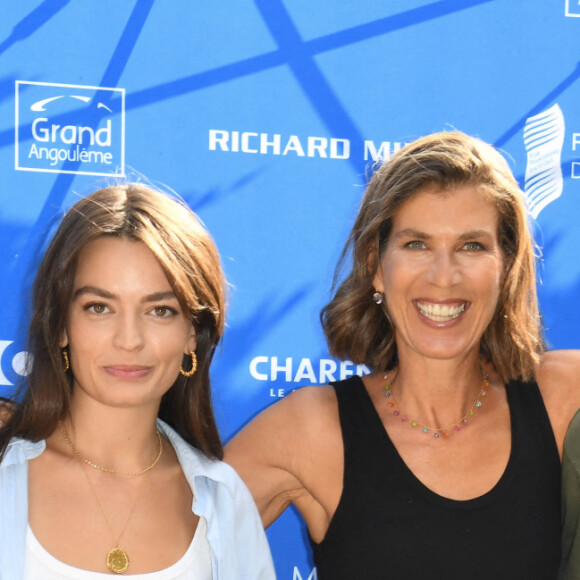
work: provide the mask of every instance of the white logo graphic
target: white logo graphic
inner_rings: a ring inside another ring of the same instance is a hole
[[[13,371],[19,375],[26,376],[28,353],[23,351],[18,353],[13,357],[12,366]],[[0,363],[1,363],[5,350],[14,342],[11,341],[0,340]],[[4,374],[0,364],[0,385],[13,385]]]
[[[209,129],[208,145],[209,151],[218,151],[234,153],[252,154],[331,159],[343,160],[351,158],[352,143],[349,139],[314,136],[300,137],[296,135],[283,136],[278,133],[260,133],[252,131],[234,131]],[[364,160],[383,161],[388,159],[406,143],[395,141],[381,141],[378,146],[373,140],[364,140]]]
[[[580,17],[580,0],[565,0],[566,3],[565,14],[566,17]]]
[[[343,380],[354,375],[362,375],[370,373],[370,369],[363,364],[356,364],[349,361],[342,361],[338,363],[332,359],[313,360],[306,358],[294,360],[291,356],[281,360],[276,356],[257,356],[251,360],[249,369],[252,377],[259,381],[277,381],[282,377],[288,383],[306,381],[310,384],[322,384],[338,380]]]
[[[209,151],[225,151],[267,155],[275,155],[305,157],[315,157],[335,159],[348,159],[350,155],[350,140],[342,139],[310,136],[302,140],[296,135],[292,135],[282,141],[282,136],[278,134],[272,134],[252,132],[229,131],[210,129],[209,134]]]
[[[529,210],[534,219],[550,203],[562,195],[563,187],[563,178],[561,166],[561,154],[564,140],[565,128],[564,118],[560,107],[556,104],[549,109],[526,120],[524,131],[524,142],[527,153],[527,163],[525,175],[525,190]]]
[[[382,141],[378,149],[372,140],[365,140],[364,145],[364,159],[366,162],[370,158],[374,161],[379,161],[383,162],[389,159],[407,143],[384,141]]]
[[[124,176],[124,159],[125,93],[124,89],[23,81],[16,81],[15,92],[16,113],[15,124],[15,170],[106,176]]]
[[[293,580],[317,580],[318,576],[317,575],[317,571],[316,567],[312,569],[311,573],[307,576],[303,576],[297,566],[294,566],[293,575]]]

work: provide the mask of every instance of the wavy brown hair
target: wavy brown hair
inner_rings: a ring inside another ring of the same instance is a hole
[[[57,428],[57,422],[68,414],[72,387],[72,372],[65,373],[60,343],[66,327],[79,253],[89,243],[99,238],[112,236],[144,243],[159,261],[181,306],[190,317],[196,333],[198,370],[190,379],[180,374],[162,400],[158,416],[170,425],[187,441],[210,457],[222,459],[223,451],[212,408],[209,369],[216,348],[224,330],[225,282],[218,252],[212,239],[193,212],[181,201],[142,184],[124,184],[99,190],[77,202],[65,215],[39,266],[33,289],[32,313],[28,336],[28,349],[32,361],[21,403],[14,404],[14,411],[11,418],[0,431],[0,459],[11,437],[19,437],[35,442],[47,437]],[[190,357],[184,357],[184,368],[188,368]]]
[[[405,201],[425,190],[447,192],[462,186],[471,186],[488,195],[498,211],[498,240],[503,253],[505,272],[499,300],[492,319],[481,339],[481,354],[492,362],[504,381],[515,378],[531,379],[544,347],[536,294],[534,246],[528,225],[524,196],[502,155],[491,146],[478,139],[459,132],[444,132],[423,137],[401,149],[379,168],[371,178],[362,201],[359,212],[336,269],[333,300],[321,311],[321,319],[331,354],[343,359],[349,359],[358,364],[363,363],[373,370],[391,368],[397,361],[397,352],[394,330],[384,306],[377,306],[373,300],[373,280],[381,257],[389,240],[394,216]],[[352,256],[352,268],[342,283],[337,283],[348,256]]]

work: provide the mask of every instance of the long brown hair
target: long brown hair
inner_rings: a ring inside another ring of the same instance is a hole
[[[481,340],[482,355],[491,360],[504,380],[520,377],[531,379],[543,348],[535,284],[535,264],[534,247],[528,225],[524,197],[504,158],[491,146],[482,141],[459,132],[444,132],[423,137],[401,149],[377,170],[369,182],[357,217],[340,259],[335,275],[335,296],[320,314],[331,354],[341,358],[347,358],[358,364],[363,363],[376,371],[394,366],[397,356],[394,329],[383,305],[377,307],[373,300],[373,281],[379,261],[389,239],[395,212],[412,196],[427,189],[445,192],[460,186],[472,186],[487,195],[498,210],[498,238],[503,254],[506,272],[495,313]],[[340,286],[337,282],[348,256],[352,256],[352,268]]]
[[[218,252],[212,239],[193,212],[181,201],[141,184],[127,184],[100,189],[77,202],[66,214],[46,252],[37,272],[33,289],[32,313],[28,336],[28,349],[32,361],[21,403],[15,404],[13,416],[0,431],[0,459],[11,437],[19,437],[32,441],[44,439],[56,429],[58,420],[64,418],[69,411],[72,377],[71,372],[65,373],[60,343],[66,327],[79,253],[88,243],[104,236],[112,236],[143,242],[159,261],[184,311],[190,315],[196,333],[198,369],[190,379],[180,375],[162,400],[158,416],[170,425],[187,441],[210,457],[222,459],[224,453],[212,409],[209,369],[217,345],[223,332],[225,320],[225,283]],[[191,363],[184,359],[184,369]]]

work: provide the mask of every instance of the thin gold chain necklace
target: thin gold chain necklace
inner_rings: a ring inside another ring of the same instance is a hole
[[[101,466],[95,463],[81,455],[73,444],[69,437],[60,420],[59,419],[58,424],[59,429],[65,440],[70,447],[75,456],[80,460],[94,468],[109,473],[130,477],[136,477],[144,474],[153,469],[160,460],[163,450],[162,438],[159,430],[156,428],[156,433],[159,445],[159,450],[157,455],[153,462],[146,468],[138,472],[128,472],[115,470]]]
[[[115,535],[113,528],[104,508],[99,498],[93,483],[83,462],[93,467],[92,463],[85,460],[77,451],[60,421],[59,420],[58,425],[63,437],[70,447],[76,457],[79,461],[79,464],[87,480],[90,489],[101,512],[106,523],[113,540],[114,547],[107,553],[106,562],[107,567],[114,573],[121,574],[128,570],[130,562],[128,554],[124,549],[120,548],[119,544],[122,537],[125,532],[145,489],[146,478],[144,478],[140,486],[135,500],[128,516],[119,534]],[[111,470],[103,469],[97,466],[96,468],[105,471],[122,475],[141,475],[148,472],[155,466],[159,459],[162,449],[161,437],[157,429],[157,434],[161,445],[161,449],[160,453],[152,465],[144,471],[134,474],[128,474],[124,472],[116,472]]]
[[[465,414],[457,421],[444,427],[432,427],[411,419],[401,411],[392,394],[392,382],[388,382],[389,373],[386,373],[383,378],[386,382],[384,386],[385,396],[389,399],[388,406],[393,409],[393,415],[399,418],[403,422],[407,423],[413,428],[418,428],[424,433],[433,432],[434,439],[442,437],[448,438],[453,431],[458,432],[469,423],[469,420],[475,415],[475,411],[483,406],[482,400],[487,394],[487,390],[489,387],[488,375],[481,369],[483,377],[483,383],[474,401]]]

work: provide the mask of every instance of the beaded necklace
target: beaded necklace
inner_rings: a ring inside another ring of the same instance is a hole
[[[402,422],[408,423],[413,428],[418,428],[424,433],[432,432],[435,438],[448,438],[454,431],[459,432],[462,428],[468,424],[470,419],[475,415],[475,411],[482,407],[482,399],[486,396],[489,385],[488,377],[482,369],[483,381],[482,385],[473,403],[462,417],[457,421],[444,427],[432,427],[421,423],[415,420],[410,420],[407,415],[401,412],[393,396],[391,388],[393,386],[388,381],[389,373],[386,373],[383,378],[386,382],[384,386],[385,396],[389,399],[388,406],[393,409],[393,415],[400,418]]]

